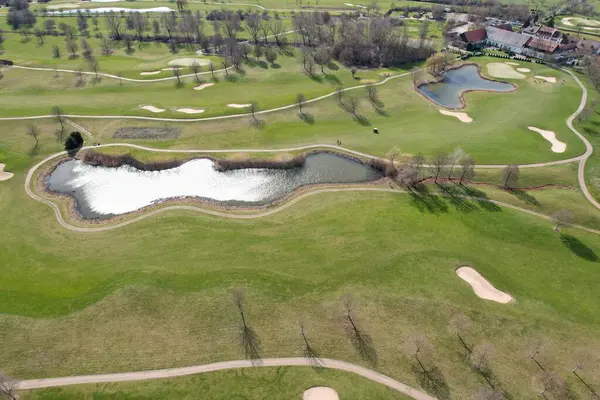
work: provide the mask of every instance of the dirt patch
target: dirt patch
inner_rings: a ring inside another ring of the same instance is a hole
[[[559,141],[556,137],[556,135],[554,131],[543,130],[529,125],[528,129],[535,132],[539,133],[542,137],[551,143],[551,151],[558,153],[562,153],[566,151],[567,145],[566,143]]]
[[[213,83],[204,83],[197,86],[192,89],[199,91],[212,86],[215,84]]]
[[[548,83],[556,83],[557,81],[556,77],[551,77],[535,75],[534,78],[542,80]]]
[[[466,113],[462,112],[454,112],[440,109],[439,112],[444,115],[448,116],[452,116],[465,123],[470,123],[474,120]]]
[[[475,270],[470,267],[464,266],[456,269],[456,274],[462,279],[469,283],[477,296],[481,298],[505,304],[510,302],[513,298],[508,294],[497,289]]]
[[[525,79],[526,76],[515,70],[512,66],[505,63],[487,63],[487,71],[489,75],[496,78],[513,79]]]
[[[307,390],[303,394],[303,400],[339,400],[339,397],[337,393],[334,389],[329,387],[320,386],[318,387],[313,387]]]
[[[4,171],[5,165],[6,164],[0,163],[0,181],[5,181],[12,178],[14,175],[13,173],[7,172]]]
[[[165,127],[160,128],[152,127],[123,127],[125,128],[120,128],[113,134],[113,138],[118,139],[155,139],[159,140],[176,139],[181,135],[181,128]]]

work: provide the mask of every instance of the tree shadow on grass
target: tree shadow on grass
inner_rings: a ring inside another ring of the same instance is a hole
[[[426,392],[434,394],[439,400],[447,400],[451,399],[451,396],[449,388],[445,378],[443,374],[439,368],[434,366],[430,369],[425,370],[418,365],[413,365],[412,369],[420,385]]]
[[[371,124],[369,120],[365,117],[361,115],[356,114],[355,116],[354,114],[354,118],[356,122],[363,126],[371,126]]]
[[[225,77],[225,79],[226,81],[234,83],[239,81],[239,76],[234,74],[227,74]]]
[[[455,207],[456,210],[461,212],[466,213],[472,212],[478,210],[474,203],[469,200],[469,199],[464,197],[460,188],[455,185],[446,185],[440,184],[438,185],[445,195],[451,205]]]
[[[592,262],[598,262],[598,257],[592,249],[575,237],[571,235],[565,234],[561,234],[560,240],[572,253],[579,257]]]
[[[496,204],[491,202],[488,197],[486,193],[482,191],[472,187],[461,185],[459,185],[462,189],[466,195],[478,198],[473,200],[478,203],[480,208],[484,210],[494,212],[498,212],[502,209]]]
[[[333,62],[329,62],[327,65],[327,68],[333,71],[336,71],[340,69],[338,65],[337,64]]]
[[[304,122],[310,125],[312,125],[315,123],[315,119],[313,115],[312,114],[301,112],[303,113],[298,113],[298,117]]]
[[[424,185],[420,185],[415,188],[410,189],[408,193],[411,199],[411,203],[421,212],[426,212],[434,214],[444,213],[448,212],[448,206],[445,202],[440,196],[433,195],[429,192],[428,188]]]
[[[271,68],[276,69],[280,69],[281,67],[281,65],[277,63],[272,63],[271,66]]]
[[[534,196],[521,189],[510,189],[512,190],[508,190],[508,192],[516,197],[520,200],[529,204],[534,205],[538,205],[540,204]]]
[[[252,364],[258,365],[262,363],[260,354],[261,344],[260,339],[256,333],[251,327],[247,325],[243,325],[240,329],[240,338],[241,344],[244,354],[247,359],[251,360]]]
[[[318,83],[323,83],[323,77],[319,75],[317,75],[313,73],[314,74],[309,75],[310,79]]]
[[[347,333],[353,345],[362,359],[372,366],[376,366],[378,362],[378,356],[372,340],[371,336],[355,325],[353,325],[347,328]]]
[[[341,80],[335,75],[331,74],[325,74],[325,79],[332,84],[339,85],[341,84]]]
[[[375,108],[375,112],[379,115],[381,116],[388,117],[390,115],[387,111],[382,108]]]

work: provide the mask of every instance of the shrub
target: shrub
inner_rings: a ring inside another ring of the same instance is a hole
[[[78,149],[82,147],[84,140],[80,132],[72,132],[66,140],[65,143],[65,150],[70,151]]]

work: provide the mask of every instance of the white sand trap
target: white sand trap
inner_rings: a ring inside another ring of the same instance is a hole
[[[512,79],[525,79],[526,76],[514,70],[512,66],[505,63],[488,63],[487,68],[488,74],[493,77],[499,78]]]
[[[58,4],[50,5],[46,8],[55,10],[58,9],[66,9],[77,8],[81,6],[79,4],[71,3],[61,3],[63,4]]]
[[[229,104],[226,106],[233,108],[246,108],[251,106],[251,104],[241,104],[231,103],[233,104]]]
[[[5,165],[6,164],[0,163],[0,181],[5,181],[11,179],[14,175],[13,173],[7,172],[4,171]]]
[[[519,63],[511,62],[505,62],[505,64],[513,66],[517,66],[521,65]]]
[[[462,279],[471,285],[472,288],[476,295],[481,298],[494,301],[505,304],[511,301],[512,297],[508,294],[498,290],[492,285],[475,270],[470,267],[460,267],[456,270],[456,274]]]
[[[345,3],[343,4],[350,7],[354,7],[354,4],[349,3]]]
[[[179,58],[181,59],[177,59],[169,61],[168,65],[171,66],[187,67],[191,66],[194,62],[196,62],[201,66],[207,66],[211,64],[211,61],[207,59],[203,58]]]
[[[184,68],[180,67],[167,67],[169,68],[164,68],[160,70],[162,71],[168,71],[181,70]]]
[[[146,72],[142,72],[139,74],[143,76],[152,75],[156,75],[161,73],[163,71],[150,71]]]
[[[552,144],[551,151],[557,153],[561,153],[565,152],[567,147],[566,143],[559,141],[556,137],[555,132],[541,129],[535,127],[529,126],[528,129],[538,133]]]
[[[200,84],[200,85],[193,88],[195,90],[202,90],[206,88],[214,85],[214,83],[202,83],[204,84]]]
[[[554,77],[541,76],[537,75],[536,75],[535,78],[543,80],[549,83],[556,83],[557,81],[558,80]]]
[[[339,400],[339,397],[337,393],[333,388],[320,386],[322,387],[313,387],[303,392],[303,400]]]
[[[465,123],[470,123],[474,120],[467,114],[463,112],[454,112],[440,109],[439,112],[444,115],[456,117],[456,118]]]
[[[176,111],[188,114],[197,114],[202,113],[206,110],[202,109],[188,108],[177,108]]]
[[[531,70],[527,68],[518,68],[516,69],[518,72],[527,73],[531,72]]]
[[[154,113],[160,113],[165,111],[165,109],[158,108],[151,105],[147,105],[145,106],[141,106],[139,107],[145,110],[150,111]]]

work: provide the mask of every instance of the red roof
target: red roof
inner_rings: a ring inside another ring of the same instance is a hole
[[[475,30],[466,32],[462,34],[463,40],[468,43],[472,43],[481,42],[485,40],[486,36],[486,32],[485,28],[481,28]]]
[[[559,43],[549,40],[537,37],[533,37],[527,45],[527,46],[535,49],[541,51],[552,53],[556,50],[559,45]]]

